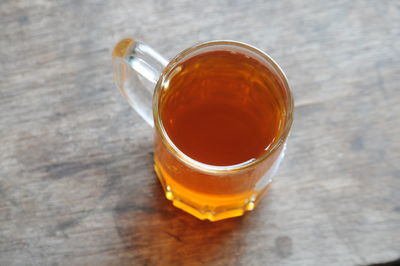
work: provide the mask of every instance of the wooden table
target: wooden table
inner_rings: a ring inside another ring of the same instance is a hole
[[[249,1],[135,1],[1,0],[0,9],[0,265],[300,265],[365,265],[398,260],[400,254],[400,1]],[[288,75],[296,100],[295,120],[285,160],[268,195],[257,209],[243,217],[214,223],[198,220],[174,208],[164,197],[152,168],[152,131],[127,104],[114,86],[111,70],[111,49],[117,41],[126,36],[133,36],[149,44],[169,58],[185,48],[198,42],[213,39],[233,39],[256,45],[278,61]]]

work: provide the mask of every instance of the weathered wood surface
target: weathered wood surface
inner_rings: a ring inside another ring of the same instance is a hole
[[[224,1],[85,1],[51,0],[25,1],[1,0],[0,9],[0,265],[357,265],[363,265],[399,259],[400,254],[400,1]],[[149,44],[168,57],[197,42],[213,39],[234,39],[252,44],[266,51],[281,64],[288,76],[296,98],[296,114],[286,158],[267,197],[255,211],[241,218],[214,223],[200,221],[174,208],[165,200],[152,168],[152,131],[127,104],[114,87],[110,61],[111,48],[117,41],[126,36],[133,36]]]

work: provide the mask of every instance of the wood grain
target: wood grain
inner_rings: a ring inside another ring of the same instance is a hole
[[[294,1],[84,1],[50,0],[24,1],[2,0],[0,4],[0,265],[357,265],[365,265],[392,261],[400,257],[400,21],[400,1]],[[240,218],[214,223],[200,221],[174,208],[165,200],[152,168],[152,131],[127,104],[114,87],[111,71],[111,49],[116,42],[126,36],[132,36],[149,44],[169,58],[197,42],[214,39],[232,39],[249,43],[269,53],[284,68],[296,98],[295,121],[285,160],[268,195],[256,210]]]

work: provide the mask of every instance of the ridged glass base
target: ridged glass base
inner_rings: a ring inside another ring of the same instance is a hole
[[[155,164],[154,167],[157,176],[161,183],[165,193],[165,197],[169,200],[171,200],[174,206],[202,220],[207,219],[211,221],[216,221],[224,219],[243,215],[245,212],[253,210],[264,194],[268,191],[270,184],[266,185],[261,191],[250,191],[245,193],[233,195],[207,195],[194,192],[182,186],[174,181],[159,165]]]

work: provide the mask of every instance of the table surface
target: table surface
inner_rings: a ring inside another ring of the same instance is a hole
[[[0,9],[0,265],[357,265],[366,265],[397,260],[400,256],[400,1],[249,1],[107,1],[52,1],[48,0],[26,1],[1,0]],[[164,197],[152,168],[152,130],[128,105],[115,87],[111,70],[111,50],[116,41],[130,35],[147,43],[168,58],[198,42],[214,39],[232,39],[249,43],[269,53],[282,67],[287,75],[295,97],[295,119],[285,159],[266,198],[254,211],[242,217],[214,223],[198,220],[173,207]]]

